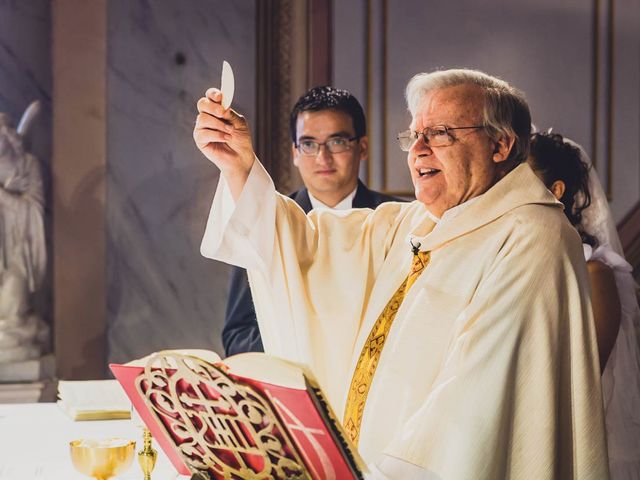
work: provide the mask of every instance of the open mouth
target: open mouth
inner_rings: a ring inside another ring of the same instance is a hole
[[[434,176],[439,173],[440,173],[440,170],[432,168],[420,168],[419,170],[418,168],[418,173],[419,177],[430,177]]]

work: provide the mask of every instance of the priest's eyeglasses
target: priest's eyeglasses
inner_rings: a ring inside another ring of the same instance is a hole
[[[360,137],[341,137],[340,136],[331,138],[325,142],[320,143],[313,140],[306,139],[299,141],[296,147],[302,155],[314,156],[318,155],[322,146],[325,146],[329,153],[334,154],[346,152],[351,149],[353,140],[354,141]]]
[[[475,129],[486,128],[482,126],[447,127],[443,125],[437,125],[439,126],[427,127],[421,132],[409,130],[404,131],[398,134],[397,138],[399,146],[402,151],[408,152],[421,135],[422,135],[426,144],[430,147],[442,147],[452,145],[456,139],[450,132],[454,130]]]

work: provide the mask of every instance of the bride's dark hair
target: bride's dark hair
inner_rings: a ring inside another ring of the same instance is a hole
[[[565,141],[562,135],[555,133],[535,133],[531,135],[530,156],[529,161],[532,167],[541,177],[546,186],[550,188],[555,181],[560,180],[565,183],[565,190],[560,200],[564,206],[564,211],[571,224],[578,230],[583,242],[595,247],[597,243],[595,236],[585,231],[582,225],[582,213],[591,203],[591,194],[589,188],[589,165],[583,160],[579,149]]]

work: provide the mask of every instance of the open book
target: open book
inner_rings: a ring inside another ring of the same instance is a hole
[[[69,381],[60,380],[58,384],[58,405],[69,417],[77,421],[94,420],[131,419],[131,403],[115,380]]]
[[[111,369],[131,400],[134,407],[178,472],[184,475],[203,473],[213,478],[298,479],[362,479],[363,464],[356,450],[350,443],[311,374],[299,365],[260,353],[248,353],[227,358],[223,361],[213,352],[199,351],[164,351],[124,365],[112,364]]]

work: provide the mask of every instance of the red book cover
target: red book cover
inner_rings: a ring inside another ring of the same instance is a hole
[[[284,386],[235,374],[223,363],[210,363],[198,358],[170,352],[162,352],[151,357],[145,365],[111,365],[111,370],[124,389],[141,418],[179,473],[185,475],[205,471],[213,478],[278,478],[345,479],[362,478],[360,459],[343,435],[340,427],[314,381],[300,373],[301,381]],[[251,361],[268,361],[277,367],[273,357],[255,354]],[[292,365],[282,360],[290,371]]]

